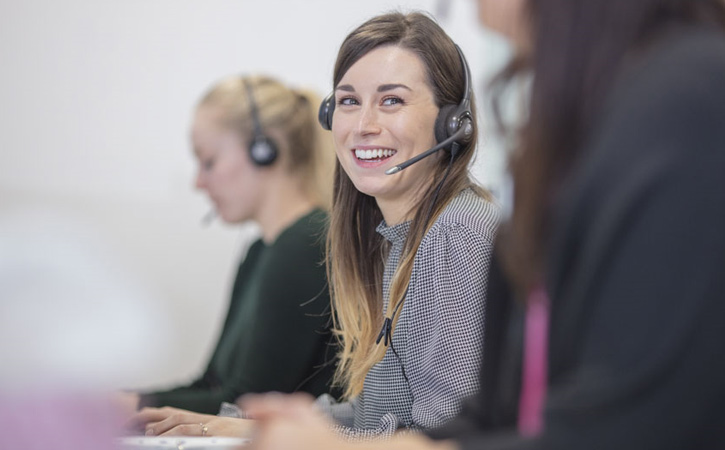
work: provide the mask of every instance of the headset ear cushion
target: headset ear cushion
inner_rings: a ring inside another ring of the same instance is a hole
[[[436,141],[439,143],[447,139],[450,135],[447,129],[447,123],[449,122],[451,114],[455,111],[458,105],[450,104],[441,107],[436,120],[434,129]]]
[[[278,152],[275,143],[270,139],[263,135],[258,135],[250,142],[249,149],[250,157],[255,164],[259,166],[267,166],[272,164],[276,160]]]
[[[334,92],[332,92],[322,101],[318,113],[318,120],[323,129],[327,130],[331,130],[332,123],[332,119],[335,107],[335,103]]]

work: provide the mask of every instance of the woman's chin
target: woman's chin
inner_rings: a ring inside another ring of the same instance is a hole
[[[363,194],[377,198],[385,197],[390,192],[390,186],[386,186],[386,182],[391,180],[380,179],[383,177],[388,175],[377,175],[375,176],[369,176],[356,179],[352,179],[354,185],[357,190]]]

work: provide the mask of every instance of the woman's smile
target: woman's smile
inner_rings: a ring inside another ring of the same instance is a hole
[[[352,149],[352,151],[360,167],[377,167],[384,164],[393,156],[397,153],[397,150],[380,146],[372,146],[369,145],[365,146],[358,146]]]

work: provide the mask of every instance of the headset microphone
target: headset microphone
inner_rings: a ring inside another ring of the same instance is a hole
[[[451,144],[455,147],[458,145],[457,141],[463,141],[469,138],[473,132],[473,126],[471,120],[465,117],[462,122],[463,122],[459,130],[449,137],[430,149],[408,160],[385,171],[385,175],[391,175],[397,173],[415,163],[433,154],[439,150]]]

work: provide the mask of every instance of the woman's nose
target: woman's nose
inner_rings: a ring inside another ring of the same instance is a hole
[[[361,108],[358,126],[358,130],[357,130],[360,135],[375,134],[380,132],[380,126],[378,112],[375,107],[365,107]]]

